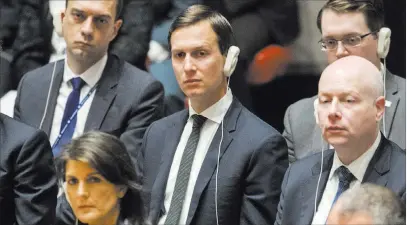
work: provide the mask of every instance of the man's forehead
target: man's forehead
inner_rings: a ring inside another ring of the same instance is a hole
[[[174,31],[171,37],[171,44],[173,49],[182,48],[189,48],[210,47],[217,44],[217,38],[216,34],[213,30],[209,22],[204,21],[188,26],[179,28]]]
[[[103,0],[99,0],[95,1],[95,0],[91,1],[87,0],[84,1],[80,0],[69,0],[68,8],[79,10],[89,13],[94,14],[99,14],[108,15],[112,16],[116,8],[116,1],[114,0],[106,0],[108,1]]]
[[[327,9],[323,11],[321,19],[321,31],[323,36],[338,35],[342,35],[359,34],[364,33],[370,31],[365,20],[364,14],[361,12],[337,12],[330,9]]]

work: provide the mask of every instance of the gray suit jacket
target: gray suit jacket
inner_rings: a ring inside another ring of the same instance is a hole
[[[268,224],[275,220],[282,179],[288,166],[287,147],[283,137],[277,131],[244,108],[235,98],[224,119],[224,135],[221,147],[218,180],[218,211],[220,224],[257,224],[261,225]],[[188,117],[188,111],[184,110],[156,122],[151,125],[146,132],[140,159],[144,164],[138,164],[144,175],[143,191],[147,209],[152,224],[157,224],[160,217],[168,210],[164,206],[165,193],[166,185],[175,152]],[[211,143],[199,173],[195,186],[186,224],[212,225],[216,224],[215,207],[215,173],[217,164],[218,148],[221,138],[221,127],[219,127]]]
[[[282,191],[275,225],[296,225],[311,224],[314,214],[314,205],[317,186],[321,165],[321,153],[317,153],[291,164],[285,175],[282,187]],[[406,176],[406,160],[405,151],[400,148],[394,143],[388,140],[382,136],[381,141],[373,157],[369,163],[367,169],[363,178],[362,183],[371,183],[386,187],[392,190],[405,202]],[[328,179],[333,160],[334,151],[331,149],[324,152],[324,160],[318,195],[317,204],[319,204]]]
[[[283,135],[287,142],[289,153],[289,161],[291,163],[308,155],[321,151],[321,149],[328,149],[329,147],[328,143],[322,138],[321,130],[315,121],[313,103],[317,96],[314,97],[303,99],[289,106],[285,113],[284,122],[284,130]],[[392,74],[387,70],[386,79],[386,100],[391,101],[391,106],[386,108],[385,115],[386,137],[394,142],[404,149],[406,148],[406,83],[405,79]]]
[[[118,136],[125,144],[133,160],[139,150],[145,130],[154,121],[162,117],[163,94],[163,88],[161,84],[146,72],[142,71],[113,55],[109,55],[106,66],[99,81],[99,86],[97,89],[89,111],[84,131],[95,130],[103,131]],[[35,127],[39,127],[44,112],[54,64],[50,63],[25,75],[19,85],[15,106],[15,117],[23,122]],[[42,129],[49,135],[51,129],[55,108],[60,86],[63,78],[64,64],[64,60],[59,60],[56,65],[55,76],[52,85],[50,99]]]
[[[58,190],[56,173],[50,144],[45,133],[41,131],[28,126],[0,113],[0,224],[5,225],[23,224],[42,225],[54,224]]]

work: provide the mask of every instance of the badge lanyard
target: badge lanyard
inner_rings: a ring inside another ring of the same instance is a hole
[[[52,147],[53,148],[56,146],[61,139],[66,130],[68,126],[71,122],[74,117],[77,116],[78,111],[79,111],[88,99],[90,96],[95,90],[98,85],[96,83],[96,85],[92,87],[92,88],[85,97],[79,104],[68,120],[63,127],[63,128],[60,132]]]

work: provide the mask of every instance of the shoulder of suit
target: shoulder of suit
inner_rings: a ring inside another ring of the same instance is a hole
[[[128,77],[130,79],[138,80],[138,81],[142,80],[149,81],[154,81],[155,79],[151,74],[145,71],[140,69],[137,67],[125,61],[123,61],[123,69],[122,71],[124,76]]]
[[[179,111],[170,115],[157,120],[153,122],[150,126],[153,127],[159,127],[168,126],[172,124],[181,122],[183,121],[182,118],[185,113],[188,113],[188,110],[186,109]]]
[[[55,64],[56,64],[56,68],[55,73],[59,72],[57,70],[57,69],[64,65],[64,59],[60,59],[60,60],[46,64],[46,65],[39,67],[30,71],[25,74],[23,79],[27,80],[33,80],[42,79],[48,76],[51,77],[52,75],[53,69]]]
[[[249,110],[243,106],[240,107],[242,107],[242,111],[239,117],[238,122],[238,126],[240,121],[244,121],[243,128],[244,129],[248,127],[247,125],[251,126],[250,127],[250,130],[255,130],[255,134],[257,135],[261,134],[268,135],[270,134],[281,133],[278,131],[272,126],[264,121],[254,114]]]
[[[406,156],[405,150],[404,150],[394,142],[386,138],[385,137],[386,145],[390,147],[388,148],[394,153],[396,158],[402,157],[400,158],[405,159],[405,154]]]
[[[406,82],[405,78],[399,76],[392,73],[388,70],[387,69],[386,78],[386,90],[387,88],[388,90],[387,85],[392,85],[388,87],[398,87],[395,90],[399,91],[403,93],[405,93],[406,85],[405,81]]]
[[[7,141],[7,145],[11,146],[15,145],[19,145],[32,138],[37,134],[40,132],[43,132],[35,128],[21,122],[5,115],[4,114],[0,114],[0,130],[4,130],[6,132],[1,132],[2,137],[1,135],[0,141],[1,145],[6,144],[5,141]],[[18,133],[18,135],[14,134]]]
[[[311,169],[314,166],[321,161],[321,157],[322,153],[323,152],[320,151],[316,152],[306,156],[305,157],[295,161],[295,162],[291,164],[292,167],[299,170],[304,170],[302,169],[307,168]],[[333,153],[333,149],[329,149],[324,151],[324,157],[326,160],[326,156]]]
[[[313,105],[314,101],[317,97],[315,94],[315,96],[308,98],[304,98],[290,105],[292,111],[301,110],[305,110],[303,109],[309,110],[307,109],[312,109],[313,112]]]

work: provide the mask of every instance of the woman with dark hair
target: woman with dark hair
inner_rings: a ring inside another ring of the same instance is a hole
[[[57,224],[66,225],[78,224],[99,225],[134,225],[145,224],[143,217],[141,197],[141,187],[138,182],[139,178],[136,173],[129,155],[125,148],[124,144],[117,138],[105,133],[92,131],[72,140],[68,145],[64,146],[62,154],[57,160],[57,171],[63,184],[64,194],[58,198],[57,213]]]

